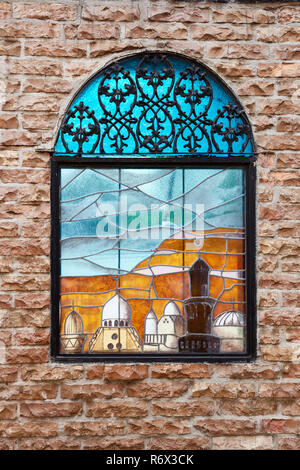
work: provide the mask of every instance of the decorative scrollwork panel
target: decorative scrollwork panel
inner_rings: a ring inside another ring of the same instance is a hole
[[[80,91],[70,107],[63,121],[55,148],[57,154],[75,154],[95,156],[116,155],[204,154],[239,155],[253,154],[254,148],[251,128],[246,115],[240,104],[227,87],[203,66],[193,61],[174,54],[147,53],[120,60],[107,67],[97,75]]]

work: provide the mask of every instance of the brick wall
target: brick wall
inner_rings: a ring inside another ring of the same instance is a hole
[[[54,4],[49,1],[0,1],[0,182],[0,201],[0,449],[292,449],[300,447],[300,281],[299,277],[300,193],[300,5],[294,2],[247,4],[228,3],[136,0],[132,1],[58,1]],[[53,147],[60,117],[79,85],[110,59],[142,48],[178,51],[197,58],[219,74],[236,93],[245,107],[253,125],[259,152],[258,161],[258,358],[255,364],[228,365],[204,364],[58,365],[49,361],[49,230],[50,226],[49,183],[49,153],[41,151]]]

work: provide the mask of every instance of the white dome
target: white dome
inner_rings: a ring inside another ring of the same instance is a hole
[[[180,311],[178,306],[177,305],[174,301],[171,301],[165,306],[163,315],[169,316],[180,315]]]
[[[129,303],[123,298],[118,294],[116,294],[104,304],[102,312],[102,327],[105,321],[110,321],[108,320],[114,321],[116,320],[125,322],[124,327],[126,322],[128,327],[131,321],[131,309]]]
[[[151,309],[146,316],[145,321],[145,335],[156,334],[157,334],[157,317],[154,311]]]
[[[245,326],[245,317],[243,313],[239,311],[235,310],[232,310],[224,312],[216,317],[214,321],[214,327],[225,326]]]

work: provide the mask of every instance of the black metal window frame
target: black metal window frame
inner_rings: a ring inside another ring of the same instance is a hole
[[[247,362],[255,360],[256,356],[256,232],[256,212],[255,208],[256,196],[256,172],[255,157],[231,157],[195,156],[191,157],[181,156],[162,158],[157,157],[153,159],[149,158],[108,158],[102,159],[74,157],[68,157],[64,155],[54,155],[51,162],[51,302],[51,360],[58,362],[78,363],[93,362],[120,362],[165,362],[181,363],[188,362]],[[60,201],[59,197],[60,179],[60,168],[85,168],[179,168],[240,168],[244,169],[245,179],[246,200],[245,207],[245,233],[246,239],[245,243],[246,251],[245,259],[246,267],[246,297],[247,313],[246,336],[246,353],[228,354],[224,353],[212,354],[149,354],[145,353],[135,354],[92,354],[88,353],[77,355],[63,354],[59,353],[60,337],[59,312],[60,306],[60,228],[59,213]]]
[[[50,352],[51,360],[56,362],[73,363],[100,362],[125,362],[158,362],[171,363],[212,362],[218,363],[231,362],[247,362],[255,360],[257,344],[256,337],[257,328],[256,307],[256,167],[255,146],[249,121],[239,101],[222,80],[216,76],[239,106],[240,112],[235,105],[228,112],[239,113],[243,122],[243,126],[231,131],[237,135],[244,134],[250,138],[253,150],[251,154],[243,154],[243,150],[238,154],[233,153],[228,140],[228,152],[221,156],[210,149],[208,153],[198,153],[194,150],[189,154],[160,154],[159,149],[152,150],[159,153],[144,155],[130,156],[123,153],[113,155],[95,154],[93,149],[89,154],[82,155],[80,147],[77,153],[71,155],[66,144],[66,153],[53,152],[51,158],[51,329]],[[74,354],[60,354],[60,222],[59,218],[60,204],[60,169],[65,168],[112,168],[116,169],[129,168],[221,168],[242,168],[245,176],[245,236],[246,304],[247,311],[246,334],[246,347],[244,353],[187,353],[166,354],[150,353],[138,353],[134,354],[112,353],[98,354],[94,353]],[[91,124],[90,131],[86,131],[80,127],[80,134],[77,135],[68,123],[71,111],[65,114],[61,127],[62,132],[73,135],[75,140],[87,137],[97,131],[98,127]],[[212,130],[219,133],[218,125],[213,125]],[[89,110],[88,115],[94,122],[95,120]],[[178,54],[170,53],[174,56],[186,57]],[[187,58],[192,62],[198,63],[192,59]],[[209,90],[209,85],[204,91]],[[81,108],[77,112],[82,113]]]

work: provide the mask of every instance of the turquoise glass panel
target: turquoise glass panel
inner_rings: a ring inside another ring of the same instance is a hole
[[[240,104],[229,89],[211,72],[202,65],[176,55],[168,54],[139,54],[127,59],[123,59],[107,67],[95,76],[82,88],[73,101],[64,118],[55,147],[55,154],[79,154],[83,156],[125,155],[127,156],[173,154],[211,154],[223,156],[232,155],[251,155],[254,151],[251,129],[247,118]]]

